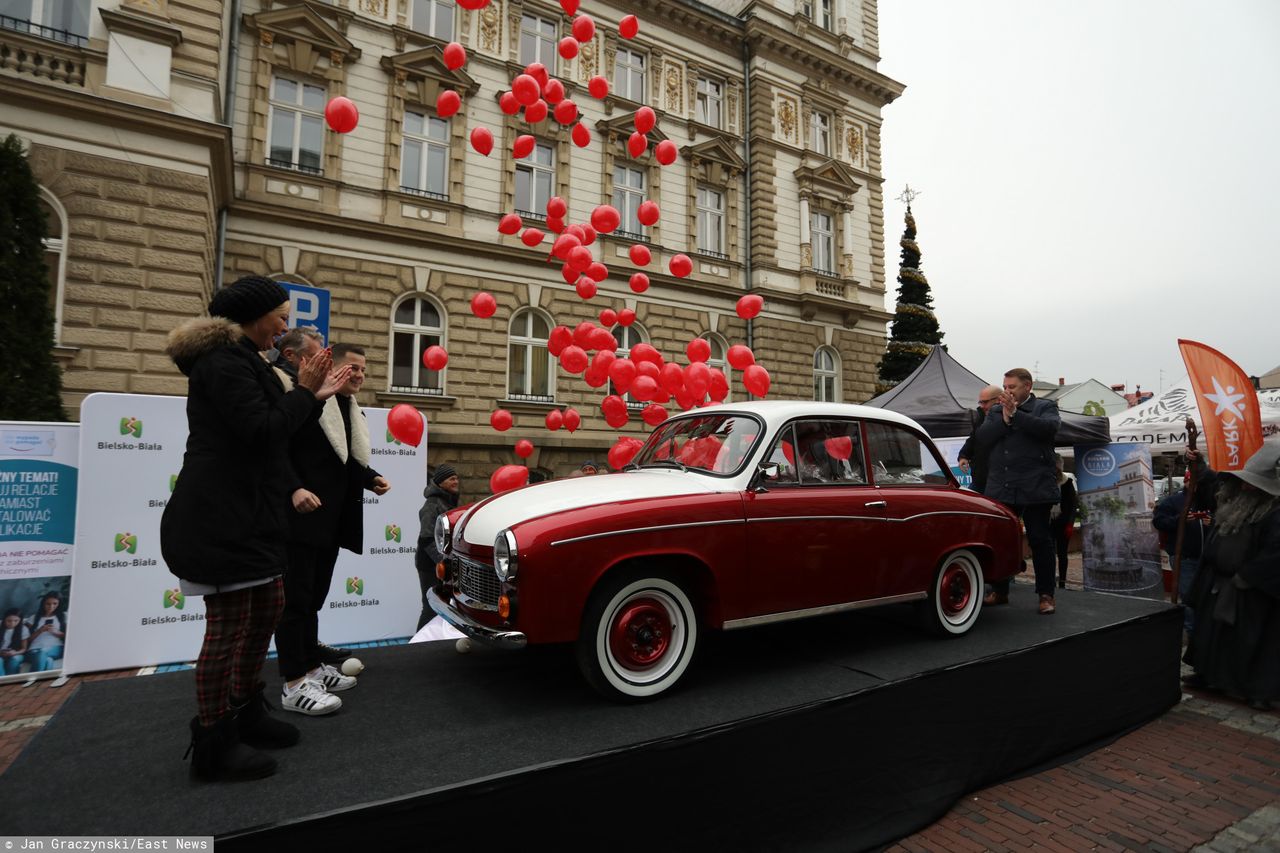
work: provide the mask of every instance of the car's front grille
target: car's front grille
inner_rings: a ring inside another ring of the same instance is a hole
[[[496,609],[500,592],[500,585],[492,566],[480,563],[458,555],[454,555],[458,591],[463,595],[488,608]]]

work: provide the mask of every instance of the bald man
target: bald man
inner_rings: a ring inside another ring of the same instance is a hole
[[[973,426],[969,437],[959,452],[958,462],[961,468],[972,475],[972,489],[980,494],[984,492],[988,471],[988,463],[991,447],[977,446],[975,439],[977,428],[986,418],[988,411],[999,402],[1003,387],[996,385],[989,385],[979,393],[977,407],[973,415]]]

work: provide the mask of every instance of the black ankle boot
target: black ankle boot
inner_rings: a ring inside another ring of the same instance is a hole
[[[192,758],[191,774],[197,779],[204,781],[240,781],[263,778],[276,772],[276,760],[239,742],[235,712],[229,712],[210,727],[200,726],[198,717],[191,720],[192,742],[187,752]]]
[[[245,699],[231,698],[231,709],[237,713],[239,739],[243,744],[260,749],[276,749],[289,747],[297,744],[300,738],[300,733],[297,727],[273,717],[271,713],[273,708],[265,697],[265,684],[260,682],[254,691]]]

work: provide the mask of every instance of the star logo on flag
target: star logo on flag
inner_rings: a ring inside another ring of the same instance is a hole
[[[1221,416],[1226,410],[1230,410],[1240,418],[1245,419],[1245,405],[1241,402],[1246,395],[1242,393],[1236,395],[1234,387],[1229,385],[1224,389],[1215,375],[1212,379],[1215,393],[1205,393],[1205,398],[1216,405],[1215,416]]]

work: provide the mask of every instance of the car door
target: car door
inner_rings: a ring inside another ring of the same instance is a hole
[[[763,490],[748,492],[744,501],[748,542],[747,557],[752,567],[754,607],[758,614],[786,613],[843,604],[875,596],[884,557],[885,516],[875,489],[867,481],[861,433],[856,419],[802,419],[790,423],[777,435],[765,459],[778,465],[778,476],[763,481]]]

